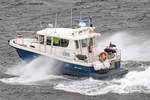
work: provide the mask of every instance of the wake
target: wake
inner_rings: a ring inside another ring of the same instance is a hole
[[[150,93],[150,68],[148,68],[144,71],[132,71],[128,73],[125,77],[121,79],[107,80],[96,80],[91,78],[83,80],[78,80],[80,81],[74,80],[76,81],[66,82],[60,83],[54,87],[55,89],[62,90],[69,92],[78,93],[85,95],[101,95],[109,93],[124,94],[139,92],[140,93]]]

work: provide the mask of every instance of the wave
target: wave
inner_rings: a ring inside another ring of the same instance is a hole
[[[150,73],[150,68],[145,69],[147,70],[141,71],[132,71],[128,73],[125,77],[120,79],[106,80],[96,80],[92,78],[90,78],[82,80],[73,80],[68,82],[68,81],[62,83],[62,82],[58,84],[54,87],[55,89],[62,90],[75,93],[79,93],[85,95],[101,95],[109,93],[125,94],[138,92],[143,93],[143,92],[148,93],[150,93]]]

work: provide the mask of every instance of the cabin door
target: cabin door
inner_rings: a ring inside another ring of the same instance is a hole
[[[91,38],[89,39],[84,39],[79,41],[80,43],[81,53],[82,55],[86,55],[87,57],[87,59],[90,63],[92,61],[93,55],[93,39]]]
[[[82,55],[86,55],[86,57],[88,52],[87,49],[87,39],[83,39],[85,40],[80,40],[80,44],[81,52]]]
[[[46,42],[46,53],[49,55],[53,54],[52,53],[52,37],[47,37]]]
[[[88,59],[88,54],[87,43],[87,39],[83,39],[85,40],[79,40],[80,48],[81,59],[82,57],[84,61],[88,61],[89,57]]]
[[[46,50],[45,39],[45,36],[43,35],[39,35],[39,48],[40,52],[44,52],[45,54]]]

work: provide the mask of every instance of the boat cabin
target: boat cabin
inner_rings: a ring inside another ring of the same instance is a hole
[[[51,55],[64,58],[65,59],[78,60],[86,62],[90,62],[93,61],[94,51],[95,46],[96,48],[96,38],[100,36],[100,34],[94,32],[94,27],[82,27],[78,29],[62,28],[48,28],[37,32],[37,34],[36,38],[41,48],[43,45],[43,50],[45,50],[45,52]]]

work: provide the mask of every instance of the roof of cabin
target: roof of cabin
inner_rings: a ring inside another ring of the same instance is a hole
[[[73,29],[69,28],[48,28],[41,30],[36,33],[39,35],[43,35],[47,36],[56,37],[67,39],[76,40],[89,38],[96,37],[100,36],[100,33],[95,33],[94,30],[93,32],[94,28],[88,27],[84,27],[82,28]]]

